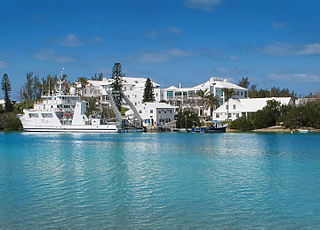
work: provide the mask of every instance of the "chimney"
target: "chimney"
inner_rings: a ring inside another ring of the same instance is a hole
[[[178,84],[178,88],[182,88],[182,83],[180,81]]]

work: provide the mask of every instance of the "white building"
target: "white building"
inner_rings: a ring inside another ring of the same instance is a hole
[[[191,107],[198,110],[198,114],[201,116],[212,116],[210,108],[206,109],[196,101],[200,98],[196,95],[200,90],[212,93],[220,99],[220,104],[224,104],[225,98],[222,88],[234,89],[236,93],[233,97],[240,99],[248,97],[248,89],[239,86],[227,81],[227,79],[210,78],[207,82],[193,87],[183,88],[180,82],[179,87],[171,86],[168,88],[160,88],[159,84],[152,82],[154,87],[155,102],[166,101],[174,106],[180,106],[184,107],[192,105]],[[123,93],[127,96],[134,106],[138,106],[142,104],[145,85],[147,79],[143,78],[123,77]],[[102,81],[92,80],[88,80],[88,84],[83,91],[83,96],[90,97],[95,96],[100,98],[100,102],[104,103],[108,103],[107,96],[112,84],[113,80],[104,78]],[[123,107],[129,107],[125,103]],[[78,88],[82,88],[81,87],[78,82]]]
[[[213,119],[218,121],[233,120],[243,116],[247,116],[249,113],[253,113],[258,111],[259,110],[260,110],[267,105],[267,101],[271,100],[275,100],[281,103],[281,105],[286,105],[293,104],[291,97],[273,97],[269,98],[257,98],[235,99],[231,99],[227,102],[222,105],[213,112]]]
[[[156,126],[160,125],[174,121],[174,119],[175,107],[165,103],[151,102],[147,102],[145,103],[139,104],[136,108],[140,115],[143,121],[144,126]],[[133,116],[133,112],[130,108],[125,114],[128,118],[129,117]]]
[[[123,87],[122,88],[124,93],[129,99],[133,104],[134,106],[138,106],[142,103],[145,85],[147,79],[145,78],[122,77],[122,83]],[[96,96],[100,97],[101,102],[107,102],[107,95],[108,95],[107,91],[111,89],[111,85],[114,79],[109,79],[103,78],[103,81],[93,80],[88,80],[88,83],[85,88],[83,92],[83,96],[89,97]],[[159,101],[163,100],[163,89],[160,88],[160,85],[152,81],[154,89],[155,100],[159,102]]]
[[[5,100],[1,99],[0,101],[0,105],[2,108],[3,110],[5,106]]]
[[[179,87],[172,86],[164,90],[164,97],[163,99],[169,102],[174,105],[178,106],[182,106],[186,104],[191,100],[195,100],[197,99],[196,95],[200,90],[210,92],[220,100],[220,104],[223,104],[225,100],[225,96],[222,89],[225,88],[230,89],[234,89],[236,94],[234,97],[239,99],[248,97],[248,89],[244,88],[232,83],[227,81],[227,79],[210,78],[207,82],[193,87],[186,88],[182,88],[182,84],[179,84]],[[212,116],[209,113],[210,109],[204,110],[201,106],[198,107],[199,115],[203,115]]]

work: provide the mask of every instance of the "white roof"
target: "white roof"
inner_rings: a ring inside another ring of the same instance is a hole
[[[135,86],[136,87],[145,87],[145,83],[147,79],[147,78],[128,77],[127,77],[122,77],[123,83],[124,84],[131,84]],[[112,79],[108,79],[104,78],[102,81],[96,80],[88,80],[88,83],[94,86],[110,85],[113,81]],[[160,85],[151,80],[153,85],[153,87],[159,87]]]
[[[215,87],[222,88],[230,88],[247,91],[249,89],[244,88],[232,83],[227,81],[226,79],[224,80],[219,80],[212,78],[209,79],[209,80],[201,84],[197,85],[193,87],[185,88],[178,88],[174,86],[170,86],[167,90],[182,90],[180,91],[192,90],[209,89],[211,85],[212,86],[215,85]]]
[[[267,105],[267,101],[274,100],[275,100],[281,103],[281,105],[288,105],[291,101],[291,97],[272,97],[268,98],[256,98],[236,99],[230,99],[229,102],[229,108],[230,106],[229,112],[237,111],[238,112],[255,112],[259,110],[260,110]],[[224,106],[228,103],[224,103],[224,104],[214,111],[215,112],[227,112],[226,106]],[[232,105],[236,104],[236,108],[234,111]]]

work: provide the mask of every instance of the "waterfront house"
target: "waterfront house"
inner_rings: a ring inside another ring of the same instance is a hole
[[[173,122],[174,120],[175,107],[169,104],[156,102],[146,102],[136,106],[136,108],[141,117],[143,121],[143,125],[146,126],[156,126],[163,125],[167,123]],[[125,112],[126,117],[130,117],[133,116],[133,112],[131,109]]]
[[[248,89],[239,86],[230,82],[225,79],[215,78],[211,77],[209,80],[203,83],[196,86],[187,88],[183,88],[181,83],[179,83],[178,87],[172,86],[168,88],[164,89],[164,100],[171,104],[176,106],[187,107],[192,107],[198,110],[198,115],[203,116],[213,116],[210,114],[211,108],[204,109],[202,105],[198,103],[201,98],[197,96],[200,90],[209,92],[219,99],[221,106],[225,101],[225,94],[223,91],[224,88],[230,89],[234,89],[235,93],[234,97],[239,99],[248,97]]]
[[[291,97],[271,97],[269,98],[254,98],[236,99],[232,98],[227,102],[223,104],[213,112],[213,119],[216,120],[220,121],[231,120],[236,120],[236,119],[241,117],[246,116],[250,113],[252,113],[257,112],[257,111],[262,109],[267,105],[267,101],[271,100],[275,100],[281,103],[281,105],[292,105],[293,103]]]

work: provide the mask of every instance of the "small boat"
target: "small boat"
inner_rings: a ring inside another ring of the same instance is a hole
[[[222,133],[226,132],[227,124],[224,124],[215,120],[213,120],[209,122],[206,122],[206,126],[202,127],[193,127],[191,131],[193,133]]]
[[[300,133],[311,133],[312,131],[313,130],[302,129],[298,129],[296,130]]]

